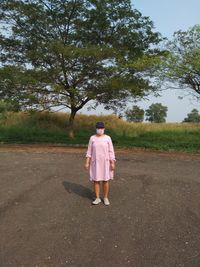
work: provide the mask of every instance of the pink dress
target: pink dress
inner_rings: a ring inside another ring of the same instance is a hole
[[[113,145],[110,136],[106,135],[102,136],[103,137],[98,137],[94,135],[90,137],[90,138],[87,151],[86,156],[91,158],[90,171],[90,180],[93,181],[107,181],[111,179],[113,179],[114,173],[114,172],[110,170],[110,160],[115,160],[115,155]]]

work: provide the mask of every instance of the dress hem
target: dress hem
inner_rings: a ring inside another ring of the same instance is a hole
[[[92,182],[96,181],[97,182],[105,181],[114,180],[114,178],[104,179],[99,180],[91,179],[92,178],[88,179]]]

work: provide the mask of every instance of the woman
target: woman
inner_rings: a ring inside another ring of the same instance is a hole
[[[96,205],[101,202],[100,195],[100,182],[103,181],[104,204],[109,205],[110,203],[108,198],[109,190],[109,180],[113,178],[115,166],[115,155],[111,137],[105,134],[104,135],[105,127],[103,122],[96,122],[96,134],[91,136],[89,142],[86,157],[85,167],[87,170],[90,169],[90,180],[94,182],[94,189],[96,197],[92,204]]]

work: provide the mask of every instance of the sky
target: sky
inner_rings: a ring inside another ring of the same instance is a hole
[[[200,7],[200,0],[170,0],[166,1],[156,0],[132,0],[132,4],[134,8],[139,10],[143,16],[149,16],[154,23],[155,30],[161,33],[165,37],[172,40],[173,33],[178,30],[187,30],[196,24],[200,24],[200,17],[199,13]],[[152,103],[161,103],[168,107],[168,114],[166,120],[168,122],[181,122],[193,108],[197,108],[200,112],[200,102],[198,103],[190,98],[191,97],[186,97],[181,100],[177,97],[181,94],[176,90],[167,90],[163,92],[161,97],[154,98],[150,96],[148,101],[137,102],[137,105],[146,110]],[[81,113],[94,114],[109,114],[110,112],[106,111],[101,107],[97,108],[97,110],[88,111],[87,106],[81,110]],[[128,104],[127,106],[131,107],[133,104]]]

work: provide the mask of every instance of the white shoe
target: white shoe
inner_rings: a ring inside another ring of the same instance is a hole
[[[96,198],[92,203],[94,205],[96,205],[100,203],[101,201],[101,199],[100,198]]]
[[[109,198],[104,198],[104,204],[106,205],[110,205],[110,203],[108,199]]]

